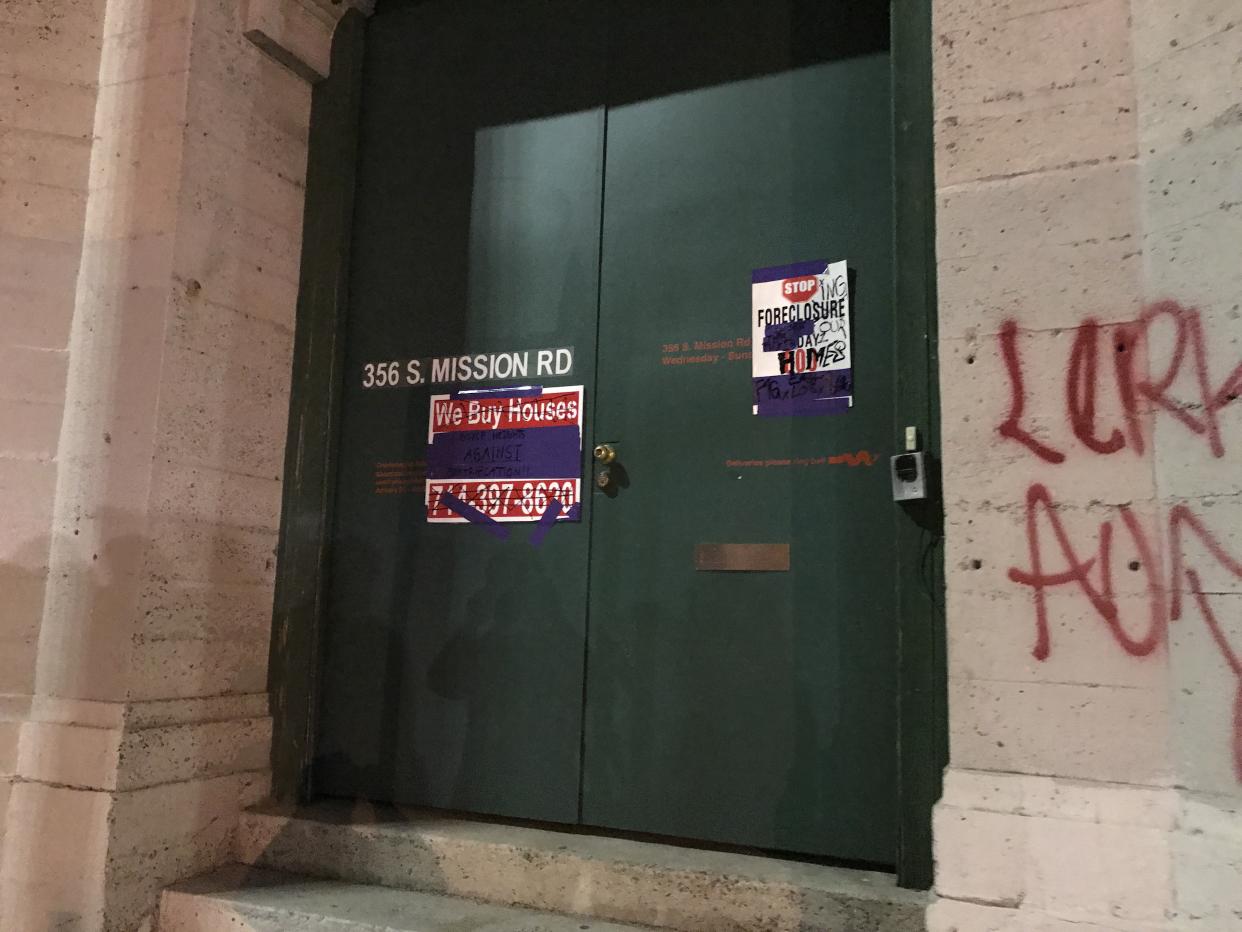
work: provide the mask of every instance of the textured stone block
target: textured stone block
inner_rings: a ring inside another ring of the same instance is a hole
[[[271,739],[271,720],[262,718],[212,722],[197,722],[127,731],[121,739],[120,747],[121,769],[118,775],[118,788],[123,790],[225,776],[232,774],[263,771],[268,765]]]
[[[262,478],[201,466],[191,467],[168,462],[157,465],[153,472],[153,509],[164,516],[205,521],[219,520],[240,527],[256,527],[274,530],[279,528],[280,494],[281,483],[276,478]]]
[[[119,171],[116,176],[108,178],[97,193],[94,202],[98,207],[87,215],[85,229],[87,241],[84,251],[84,266],[90,255],[89,250],[95,241],[155,237],[171,231],[175,215],[178,192],[175,187],[162,187],[143,180],[140,172]],[[114,274],[123,274],[123,270],[115,270]]]
[[[126,173],[132,167],[132,159],[142,155],[152,162],[161,147],[172,153],[177,152],[175,143],[186,122],[186,76],[182,71],[151,76],[130,84],[109,85],[98,90],[98,110],[101,138],[112,144],[114,153],[119,150],[131,154],[130,164],[102,161],[95,166],[99,170],[92,175],[92,185],[105,186],[105,178],[116,172]],[[135,101],[135,91],[141,89],[141,105]]]
[[[1154,299],[1170,298],[1202,311],[1209,334],[1208,350],[1214,362],[1213,369],[1223,376],[1238,362],[1239,331],[1242,327],[1242,264],[1238,260],[1238,243],[1242,237],[1242,200],[1226,186],[1209,193],[1216,202],[1207,206],[1204,213],[1167,227],[1154,229],[1146,235],[1143,246],[1148,270],[1147,292]],[[1239,134],[1239,152],[1242,152],[1242,134]],[[1231,154],[1230,161],[1239,157]]]
[[[1242,584],[1226,561],[1238,562],[1242,558],[1242,502],[1235,496],[1226,494],[1218,497],[1208,497],[1186,500],[1170,499],[1164,505],[1171,510],[1179,505],[1190,510],[1208,538],[1206,542],[1191,522],[1178,521],[1177,530],[1178,552],[1182,555],[1183,575],[1180,579],[1170,579],[1170,588],[1186,592],[1190,592],[1190,582],[1184,574],[1186,569],[1194,569],[1204,592],[1231,594],[1242,594]],[[1170,531],[1170,550],[1174,537]]]
[[[11,547],[25,548],[32,547],[43,548],[47,539],[55,492],[56,466],[52,463],[27,460],[0,458],[0,500],[6,503],[4,526],[0,531],[0,541]]]
[[[1037,253],[1042,244],[1063,246],[1104,241],[1135,240],[1140,229],[1135,193],[1138,175],[1135,165],[1118,163],[1047,172],[996,181],[964,184],[938,195],[937,252],[940,261],[1021,253],[1027,257]]]
[[[191,133],[201,139],[207,139],[258,162],[283,176],[304,182],[309,128],[306,122],[310,99],[309,87],[279,66],[269,62],[280,78],[263,76],[259,82],[261,91],[240,107],[229,94],[227,86],[218,86],[212,82],[202,81],[193,85],[187,105],[187,116]],[[269,87],[277,92],[269,99],[263,99]],[[294,86],[286,88],[284,81]]]
[[[1151,612],[1147,600],[1153,588],[1163,592],[1170,572],[1161,555],[1166,526],[1151,512],[1142,509],[1131,513],[1147,547],[1146,553],[1139,549],[1117,509],[1106,505],[1078,505],[1053,499],[1052,510],[1041,504],[1034,505],[1036,538],[1029,542],[1024,504],[958,501],[950,503],[955,513],[948,520],[945,556],[949,585],[952,592],[1023,593],[1028,600],[1036,589],[1035,580],[1010,579],[1010,569],[1027,574],[1035,573],[1035,551],[1040,559],[1039,571],[1046,575],[1071,571],[1070,557],[1062,552],[1050,514],[1060,522],[1077,560],[1098,560],[1102,545],[1102,524],[1111,523],[1111,580],[1113,594],[1119,602],[1123,628],[1136,630],[1136,637],[1146,630]],[[1074,615],[1086,612],[1090,599],[1078,579],[1071,578],[1058,585],[1056,579],[1046,580],[1042,590],[1049,599],[1063,592]],[[1100,599],[1105,599],[1102,567],[1092,563],[1085,577]]]
[[[1221,449],[1213,450],[1204,434],[1195,434],[1185,425],[1170,418],[1163,419],[1156,425],[1153,464],[1158,489],[1165,500],[1203,500],[1206,507],[1213,507],[1218,501],[1227,504],[1227,497],[1242,495],[1242,472],[1237,465],[1239,455],[1242,451],[1242,402],[1234,402],[1216,415]],[[1202,411],[1197,390],[1178,394],[1190,410]]]
[[[257,406],[274,406],[284,413],[289,390],[292,334],[265,321],[255,321],[231,309],[212,306],[200,297],[196,299],[178,298],[171,336],[164,353],[173,366],[164,398],[166,414],[184,405],[202,404],[210,410],[229,415],[227,430],[243,431],[266,427],[273,422]],[[268,473],[247,470],[234,460],[227,459],[199,461],[227,469],[259,475]],[[274,449],[280,449],[282,437],[269,437],[267,443]],[[194,291],[191,283],[184,293]]]
[[[103,0],[56,0],[55,4],[41,3],[9,4],[4,8],[3,19],[8,27],[17,31],[65,31],[79,33],[97,32],[101,29],[104,9]]]
[[[155,288],[134,288],[125,280],[127,271],[108,264],[117,256],[110,250],[98,252],[88,245],[83,256],[83,276],[92,283],[90,300],[79,303],[69,368],[63,438],[59,453],[61,470],[73,475],[75,494],[84,497],[106,494],[106,500],[84,505],[74,517],[84,518],[83,533],[87,533],[105,508],[127,528],[138,528],[149,494],[151,445],[160,386],[154,363],[160,359],[165,323],[166,296]]]
[[[1229,214],[1242,205],[1242,180],[1236,170],[1236,161],[1242,151],[1242,108],[1237,119],[1222,121],[1208,132],[1186,138],[1185,134],[1174,144],[1145,158],[1142,167],[1144,201],[1147,209],[1145,234],[1148,239],[1166,236],[1189,225],[1217,221],[1216,213]]]
[[[225,372],[235,368],[249,391],[259,393],[286,391],[290,376],[286,370],[292,359],[293,339],[291,327],[254,315],[247,310],[216,304],[200,293],[192,298],[193,286],[188,286],[175,293],[173,318],[170,323],[169,344],[191,355],[202,357],[218,365],[206,370],[210,374]],[[212,383],[204,392],[221,390],[219,385]]]
[[[126,727],[135,730],[175,726],[190,723],[233,721],[267,718],[270,710],[267,692],[263,692],[240,695],[219,695],[189,698],[170,698],[131,702],[126,708],[125,717]]]
[[[37,346],[11,344],[0,347],[0,399],[63,407],[67,361],[67,353],[58,349],[44,349]],[[53,419],[58,430],[59,420],[58,413]]]
[[[101,238],[88,240],[84,245],[82,261],[82,286],[78,312],[100,334],[92,342],[81,341],[74,350],[79,358],[90,354],[90,364],[95,366],[128,362],[151,383],[162,340],[169,299],[168,259],[170,238],[164,233],[137,234],[132,239],[117,234],[122,231],[114,229],[100,229]],[[121,193],[116,206],[127,206],[127,197]],[[119,331],[112,326],[115,320],[123,321],[125,327]],[[136,394],[146,401],[151,391]],[[113,405],[99,407],[111,411],[119,406]],[[101,219],[101,228],[109,222]],[[144,416],[149,407],[144,403]],[[162,195],[154,195],[150,203]]]
[[[0,29],[0,61],[4,61],[6,74],[27,78],[34,78],[70,85],[89,86],[95,82],[99,67],[100,43],[98,26],[93,22],[67,23],[46,12],[43,17],[31,17],[23,22],[15,22],[10,18],[6,4]]]
[[[94,87],[84,85],[72,85],[25,74],[19,83],[12,85],[0,98],[0,128],[13,128],[58,134],[66,136],[89,139],[92,132],[95,101]]]
[[[194,54],[203,56],[202,66],[194,70],[190,92],[190,114],[206,118],[216,111],[235,122],[246,117],[257,118],[274,130],[294,140],[306,142],[309,124],[310,85],[264,54],[238,32],[209,31],[196,36]],[[238,106],[238,90],[244,90],[244,103]]]
[[[31,628],[37,628],[39,617],[34,612],[41,608],[41,590],[38,601],[33,604],[14,604],[14,594],[7,592],[0,594],[0,693],[17,694],[29,694],[34,690],[37,636],[25,632]],[[7,574],[0,572],[0,585],[7,581]]]
[[[186,129],[182,121],[148,125],[139,119],[131,129],[123,133],[108,132],[101,143],[117,153],[112,160],[98,158],[91,166],[90,182],[93,189],[100,190],[111,188],[120,189],[146,186],[154,189],[171,190],[179,188]]]
[[[1242,922],[1242,892],[1235,880],[1242,869],[1242,810],[1236,797],[1183,794],[1179,831],[1172,838],[1176,874],[1178,878],[1177,909],[1180,914],[1200,920],[1203,928],[1230,928]]]
[[[1016,907],[1025,897],[1025,856],[1028,845],[1027,832],[1030,820],[1016,814],[967,810],[941,805],[935,812],[933,826],[936,850],[936,892],[940,896],[989,904],[1006,908]]]
[[[98,77],[100,88],[120,84],[187,71],[190,64],[190,24],[187,19],[173,18],[160,23],[149,24],[147,28],[111,34],[104,38]]]
[[[1066,331],[1059,333],[1018,333],[1015,343],[1021,369],[1023,406],[1017,426],[1040,444],[1065,458],[1060,464],[1046,461],[1026,443],[1000,434],[999,428],[1009,420],[1017,396],[997,339],[989,336],[975,341],[944,341],[941,350],[941,395],[945,409],[941,442],[955,462],[944,481],[946,499],[954,503],[973,502],[1021,512],[1028,488],[1035,482],[1046,484],[1058,501],[1083,506],[1126,503],[1140,504],[1155,497],[1150,458],[1153,418],[1139,413],[1145,453],[1139,454],[1131,443],[1117,388],[1106,368],[1112,364],[1106,356],[1104,370],[1097,382],[1094,428],[1086,433],[1104,441],[1121,429],[1126,445],[1110,454],[1096,454],[1076,435],[1067,396],[1067,367],[1076,334]],[[1109,351],[1112,343],[1101,336],[1099,345]]]
[[[215,522],[156,517],[149,521],[151,542],[147,549],[147,571],[151,576],[168,580],[268,586],[273,584],[277,532],[273,530],[233,527]]]
[[[971,23],[960,21],[959,29],[945,30],[941,19],[936,19],[935,72],[935,96],[937,113],[1023,109],[1049,93],[1064,102],[1092,98],[1099,84],[1130,73],[1129,34],[1129,3],[1124,0],[1096,0],[1090,3],[1042,8],[1014,17],[992,17]]]
[[[927,932],[1018,932],[1023,929],[1016,910],[949,899],[939,899],[929,907],[926,919]]]
[[[300,172],[290,177],[285,174],[278,160],[263,159],[260,153],[242,153],[222,143],[214,136],[196,137],[191,133],[187,142],[184,167],[189,197],[197,197],[202,189],[256,214],[264,220],[288,231],[292,240],[301,229],[305,195],[304,182]]]
[[[1030,589],[1005,579],[999,566],[991,579],[996,588],[970,586],[967,580],[952,590],[950,600],[953,611],[948,652],[950,676],[963,679],[1021,682],[1046,682],[1130,688],[1151,688],[1160,681],[1159,667],[1167,655],[1163,646],[1156,649],[1157,657],[1137,660],[1125,651],[1110,632],[1109,626],[1078,588],[1063,587],[1046,593],[1050,654],[1042,661],[1032,654],[1037,643],[1036,609]],[[1136,639],[1143,636],[1151,622],[1150,606],[1145,594],[1134,594],[1117,598],[1119,617]]]
[[[55,456],[59,433],[62,404],[0,398],[0,456],[41,461],[49,461]]]
[[[1030,907],[1072,920],[1088,921],[1111,918],[1156,923],[1162,922],[1173,909],[1170,847],[1171,833],[1159,829],[1121,824],[1105,824],[1052,818],[1029,820],[1030,881],[1027,892]]]
[[[62,188],[83,190],[86,186],[90,149],[90,139],[29,130],[0,130],[0,177],[10,180],[42,184]]]
[[[230,255],[254,262],[267,273],[297,282],[300,266],[300,244],[289,237],[287,230],[244,208],[207,191],[200,191],[198,196],[183,199],[179,209],[177,250],[174,262],[174,270],[184,277],[191,277],[190,268],[205,260],[209,263],[218,262],[221,255]],[[208,272],[199,282],[204,282],[211,277]]]
[[[7,710],[4,717],[0,718],[0,772],[7,791],[11,783],[10,778],[17,773],[18,759],[18,750],[20,738],[21,721],[15,719],[22,718],[22,713],[14,713]],[[0,828],[3,824],[3,811],[0,809]]]
[[[18,180],[5,181],[0,186],[0,235],[76,244],[81,241],[85,209],[85,193],[75,189],[55,187]]]
[[[1210,629],[1193,595],[1184,593],[1184,617],[1170,628],[1171,677],[1177,685],[1170,698],[1174,740],[1173,751],[1180,783],[1204,791],[1237,796],[1239,780],[1235,759],[1235,702],[1242,683]],[[1242,656],[1242,584],[1233,579],[1233,592],[1222,592],[1206,585],[1210,592],[1205,598],[1227,644],[1235,656]]]
[[[44,586],[46,578],[47,545],[17,543],[7,545],[0,541],[0,631],[0,636],[22,640],[36,638],[42,611]],[[0,687],[0,694],[23,692]]]
[[[133,32],[144,32],[157,29],[167,24],[190,18],[196,5],[196,0],[141,0],[141,2],[119,3],[108,4],[107,16],[103,23],[103,33],[106,38]]]
[[[1168,758],[1169,726],[1165,684],[1144,689],[1078,685],[953,679],[949,684],[950,722],[950,757],[955,766],[1020,773],[1058,775],[1081,779],[1132,783],[1167,784],[1171,778]],[[1150,658],[1154,680],[1162,676],[1160,658]],[[1066,722],[1074,723],[1068,736]]]
[[[1242,123],[1242,103],[1235,90],[1242,85],[1242,33],[1236,27],[1241,22],[1235,10],[1222,11],[1219,0],[1210,0],[1187,9],[1168,7],[1154,12],[1149,25],[1136,16],[1137,45],[1142,55],[1136,75],[1141,100],[1139,128],[1143,151],[1158,152],[1199,135]],[[1159,28],[1174,19],[1187,23],[1183,34],[1179,27]],[[1153,10],[1151,0],[1143,0],[1148,11]]]
[[[230,387],[222,381],[223,366],[214,365],[216,372],[202,377],[208,388],[217,386],[206,395],[181,395],[178,404],[161,411],[161,450],[167,456],[186,464],[228,464],[232,469],[255,476],[280,476],[283,469],[283,440],[287,417],[287,389],[264,388],[258,391],[248,391],[240,382]],[[263,377],[250,372],[260,384]],[[287,370],[279,373],[281,378],[288,378]],[[235,375],[242,376],[242,370],[233,369]]]
[[[1079,927],[1103,930],[1146,930],[1184,928],[1171,922],[1176,915],[1171,896],[1171,842],[1178,824],[1180,804],[1178,792],[1122,784],[1085,782],[1018,774],[960,771],[955,768],[946,773],[945,796],[937,808],[937,855],[956,870],[952,876],[961,886],[958,895],[938,886],[943,899],[929,911],[929,929],[957,914],[957,899],[988,908],[988,912],[967,913],[984,928],[1055,929]],[[981,888],[1007,892],[1012,900],[998,902],[985,892],[981,898],[971,895],[972,885],[991,877]],[[997,876],[998,867],[985,859],[997,850],[1011,870]],[[1008,915],[988,904],[1017,909]]]
[[[1238,9],[1233,0],[1197,0],[1192,4],[1169,4],[1156,0],[1132,0],[1131,6],[1135,27],[1132,36],[1135,62],[1141,67],[1172,57],[1226,30],[1234,28],[1239,22]]]
[[[1033,603],[1038,580],[1010,573],[1034,574],[1036,554],[1040,561],[1039,572],[1045,575],[1068,573],[1071,569],[1070,557],[1063,553],[1048,511],[1043,505],[1035,505],[1036,541],[1028,542],[1024,507],[988,504],[954,503],[955,514],[946,526],[953,540],[946,545],[945,557],[951,593],[1000,593],[1016,597],[1011,606],[1025,618],[1033,616],[1019,606]],[[1059,519],[1078,561],[1095,559],[1085,577],[1101,606],[1108,600],[1102,567],[1098,566],[1104,523],[1110,522],[1113,537],[1109,578],[1121,628],[1140,638],[1150,625],[1153,609],[1148,597],[1165,589],[1169,568],[1160,555],[1163,528],[1141,511],[1135,517],[1150,548],[1145,554],[1132,543],[1131,533],[1114,508],[1065,505],[1054,500],[1051,515]],[[1044,579],[1043,591],[1051,619],[1059,625],[1071,619],[1089,620],[1103,612],[1085,591],[1080,578]]]
[[[1053,9],[1065,9],[1088,5],[1094,0],[1070,0],[1066,3],[1059,0],[1053,4],[1046,0],[937,0],[933,5],[933,22],[936,33],[948,33],[1020,20],[1026,17],[1048,12]]]
[[[141,592],[139,604],[140,619],[136,631],[137,636],[147,639],[184,639],[217,642],[261,639],[267,633],[271,620],[273,591],[269,586],[256,585],[219,587],[188,581],[169,580],[161,577],[148,577]]]
[[[1055,92],[1026,109],[998,108],[998,112],[944,114],[936,122],[937,154],[937,185],[944,187],[964,182],[1056,169],[1133,159],[1136,155],[1135,101],[1132,83],[1126,78],[1113,78],[1102,84],[1092,96],[1075,95],[1071,100],[1059,101]]]
[[[1011,319],[1033,329],[1065,329],[1079,326],[1084,319],[1094,318],[1106,324],[1136,319],[1145,304],[1141,244],[1136,237],[1121,235],[1110,238],[1061,243],[1042,239],[1016,250],[988,255],[965,255],[955,258],[942,258],[938,266],[941,336],[958,339],[998,332],[1003,322]],[[960,214],[957,222],[974,222]]]
[[[268,792],[267,779],[254,773],[212,779],[173,783],[117,794],[113,808],[115,824],[127,827],[123,833],[117,833],[108,857],[110,918],[118,928],[139,928],[142,920],[153,912],[161,890],[178,879],[196,875],[228,860],[240,808],[254,804]]]
[[[177,698],[253,692],[265,689],[267,680],[268,638],[264,630],[243,639],[213,641],[204,639],[145,637],[135,643],[133,648],[131,690],[136,699]]]
[[[274,273],[270,265],[265,265],[262,256],[257,257],[217,250],[213,252],[186,253],[181,257],[180,272],[184,282],[199,282],[203,301],[217,308],[225,308],[269,322],[291,333],[295,317],[298,288],[297,280]]]
[[[92,790],[111,790],[117,787],[119,766],[117,756],[122,736],[119,730],[69,723],[37,721],[27,721],[22,726],[19,753],[19,770],[23,778],[49,784],[69,786]]]
[[[111,801],[109,794],[22,781],[11,787],[6,827],[6,844],[0,870],[0,927],[7,929],[43,929],[51,922],[72,928],[102,928],[105,903],[104,853],[107,842]]]

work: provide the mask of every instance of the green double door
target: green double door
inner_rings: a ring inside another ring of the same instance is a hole
[[[891,100],[885,7],[860,13],[857,4],[767,0],[696,2],[382,2],[367,28],[345,370],[315,784],[319,793],[890,864],[897,850],[897,639],[894,520],[886,463],[894,444]],[[584,386],[581,514],[532,539],[536,524],[510,524],[503,539],[477,523],[428,523],[423,494],[430,397],[462,388]],[[751,270],[810,260],[847,260],[851,274],[854,404],[847,412],[814,417],[753,414],[750,351]],[[560,350],[555,366],[517,376],[495,358]],[[618,452],[607,488],[597,487],[591,447],[607,441]],[[454,371],[432,360],[484,357]]]

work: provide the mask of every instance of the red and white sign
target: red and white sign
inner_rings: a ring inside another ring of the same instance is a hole
[[[448,396],[436,396],[432,400],[428,443],[434,442],[434,435],[439,432],[455,431],[502,430],[580,425],[581,389],[536,396],[501,398],[452,398]]]
[[[567,518],[569,509],[580,502],[580,479],[526,480],[505,480],[440,481],[431,479],[427,483],[427,516],[429,521],[462,523],[469,520],[441,502],[441,495],[446,492],[496,521],[525,521],[538,520],[545,512],[550,501],[554,500],[562,504],[560,516]]]
[[[439,523],[462,523],[490,519],[496,521],[539,521],[554,500],[560,504],[557,520],[580,521],[580,510],[573,507],[581,502],[583,388],[579,386],[548,388],[526,386],[435,395],[430,398],[425,495],[427,521]],[[453,508],[443,500],[449,494]],[[452,502],[453,497],[467,508]]]
[[[797,302],[809,300],[819,291],[819,278],[815,275],[806,275],[793,278],[784,279],[781,284],[781,295],[790,302]]]

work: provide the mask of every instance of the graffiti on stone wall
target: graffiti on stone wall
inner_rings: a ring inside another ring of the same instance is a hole
[[[1106,457],[1127,451],[1142,457],[1150,446],[1151,419],[1143,416],[1145,410],[1175,419],[1217,459],[1226,455],[1219,419],[1221,411],[1242,394],[1242,362],[1222,380],[1214,382],[1208,366],[1206,336],[1199,312],[1168,300],[1151,305],[1135,321],[1106,327],[1088,318],[1076,329],[1066,368],[1064,405],[1069,436],[1054,444],[1037,438],[1024,424],[1028,398],[1015,321],[1006,321],[997,335],[1010,386],[1008,413],[997,429],[1002,437],[1022,445],[1043,463],[1060,466],[1076,441],[1088,455]],[[1134,657],[1147,657],[1167,642],[1168,625],[1182,618],[1188,595],[1234,679],[1232,755],[1235,774],[1242,783],[1242,656],[1229,639],[1203,584],[1202,569],[1189,564],[1186,547],[1195,538],[1220,568],[1242,580],[1242,561],[1231,555],[1191,506],[1179,502],[1153,524],[1145,521],[1128,505],[1117,505],[1120,526],[1137,558],[1128,567],[1144,571],[1147,617],[1124,619],[1115,585],[1113,551],[1116,518],[1100,522],[1092,545],[1076,543],[1064,524],[1052,492],[1044,482],[1035,481],[1028,488],[1024,507],[1029,566],[1009,568],[1008,578],[1032,591],[1035,616],[1034,656],[1042,661],[1051,657],[1053,646],[1047,614],[1047,590],[1069,585],[1086,599],[1119,648]],[[1167,363],[1156,368],[1150,363],[1152,327],[1171,327]],[[1096,405],[1105,389],[1116,392],[1118,423],[1102,424]],[[1178,382],[1194,385],[1191,399],[1175,398],[1171,389]],[[1159,556],[1169,554],[1167,578]]]

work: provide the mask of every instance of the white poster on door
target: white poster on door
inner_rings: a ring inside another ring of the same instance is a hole
[[[847,262],[819,260],[753,270],[752,275],[752,413],[761,416],[781,416],[843,413],[853,405],[853,392],[849,290]]]

